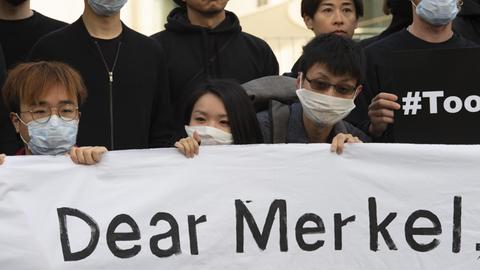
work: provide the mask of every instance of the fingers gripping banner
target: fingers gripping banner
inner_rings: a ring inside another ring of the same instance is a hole
[[[348,145],[344,155],[331,154],[327,145],[277,145],[204,147],[195,159],[187,159],[174,149],[109,152],[97,166],[76,166],[66,157],[9,157],[0,169],[0,269],[405,269],[476,269],[480,267],[480,189],[479,146]]]

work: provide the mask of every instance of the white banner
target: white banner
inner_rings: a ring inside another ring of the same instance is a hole
[[[8,157],[0,168],[0,269],[297,269],[448,269],[463,270],[480,269],[480,146],[428,146],[365,144],[347,145],[345,153],[339,156],[329,152],[329,145],[275,145],[202,147],[199,156],[189,160],[173,149],[109,152],[97,166],[76,166],[66,157]]]

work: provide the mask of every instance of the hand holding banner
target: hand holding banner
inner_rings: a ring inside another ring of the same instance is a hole
[[[453,269],[468,270],[478,268],[480,252],[480,231],[479,174],[480,146],[434,146],[366,144],[348,145],[344,154],[340,156],[330,152],[328,144],[311,144],[307,145],[207,146],[196,159],[188,159],[173,149],[109,152],[97,166],[76,166],[66,157],[8,157],[0,169],[0,264],[3,269],[317,269]]]

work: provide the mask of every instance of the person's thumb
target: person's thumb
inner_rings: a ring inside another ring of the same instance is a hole
[[[196,140],[200,145],[201,140],[200,136],[197,131],[194,131],[193,135],[193,139]]]

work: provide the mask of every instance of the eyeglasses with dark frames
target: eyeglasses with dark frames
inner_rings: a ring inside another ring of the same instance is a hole
[[[333,84],[327,81],[326,81],[319,79],[309,79],[308,77],[304,76],[305,79],[310,85],[313,90],[322,91],[320,92],[328,91],[332,86],[336,92],[342,95],[350,95],[354,93],[355,93],[357,86],[353,86],[345,84]]]
[[[26,111],[20,111],[20,113],[28,113],[35,122],[43,124],[49,121],[53,113],[53,109],[56,109],[58,117],[66,122],[69,122],[78,119],[79,111],[78,107],[72,104],[64,104],[56,107],[42,106],[35,107],[34,109]]]

